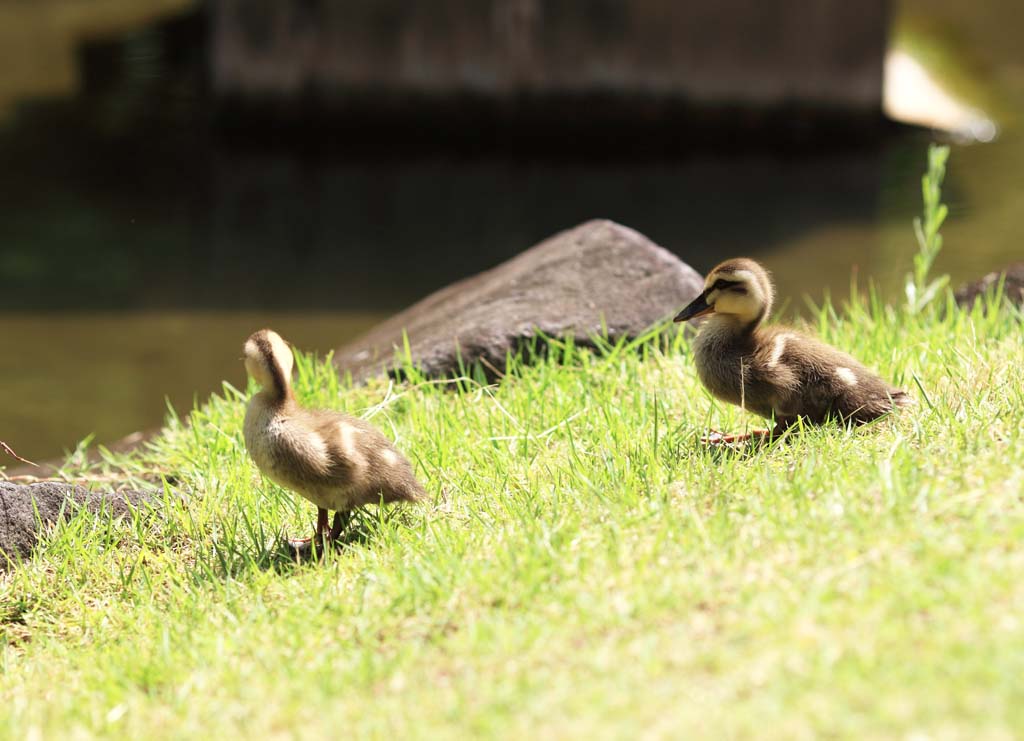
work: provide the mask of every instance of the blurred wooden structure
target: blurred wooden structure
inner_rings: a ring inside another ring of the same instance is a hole
[[[464,99],[490,102],[510,112],[523,101],[583,101],[595,98],[610,101],[766,108],[785,106],[877,113],[881,110],[883,69],[889,11],[887,0],[593,0],[584,3],[558,0],[211,0],[213,25],[211,55],[213,90],[234,100],[286,103],[314,98],[323,105]]]

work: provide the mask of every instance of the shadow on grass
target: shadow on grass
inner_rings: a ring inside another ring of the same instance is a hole
[[[390,509],[383,512],[371,513],[365,510],[353,512],[350,522],[337,541],[315,545],[312,539],[297,543],[283,533],[268,535],[261,524],[248,528],[247,536],[230,543],[215,543],[209,558],[196,563],[198,577],[204,580],[236,579],[251,571],[271,571],[284,576],[290,575],[299,569],[319,566],[329,561],[328,552],[333,552],[334,557],[343,557],[348,550],[369,546],[381,536],[381,527],[400,514],[397,509]]]

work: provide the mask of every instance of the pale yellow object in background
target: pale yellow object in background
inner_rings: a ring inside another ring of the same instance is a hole
[[[898,49],[889,51],[886,55],[883,94],[883,108],[886,115],[893,120],[942,130],[969,141],[987,142],[993,140],[997,133],[996,124],[982,111],[963,103],[942,87],[921,63],[906,52]]]
[[[27,2],[0,2],[0,91],[0,118],[7,114],[14,103],[20,100],[32,100],[71,95],[78,86],[77,49],[85,41],[117,36],[165,16],[171,16],[195,5],[196,0],[31,0]]]

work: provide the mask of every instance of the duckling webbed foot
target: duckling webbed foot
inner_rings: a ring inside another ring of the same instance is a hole
[[[325,538],[330,536],[330,531],[328,525],[328,512],[326,509],[318,508],[318,514],[315,532],[313,538],[288,538],[287,543],[290,548],[297,553],[303,553],[311,549],[315,550],[318,544],[322,544]]]
[[[780,424],[771,429],[758,429],[742,434],[725,434],[715,430],[711,430],[708,435],[701,438],[702,443],[713,446],[724,445],[747,442],[754,442],[755,444],[768,443],[781,438],[789,427],[789,424]]]
[[[715,430],[711,430],[708,435],[702,437],[701,442],[710,446],[725,445],[744,442],[753,440],[760,441],[772,438],[773,431],[766,429],[759,429],[742,434],[725,434]]]

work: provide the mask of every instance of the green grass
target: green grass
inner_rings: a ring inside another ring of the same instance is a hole
[[[815,324],[825,339],[848,349],[915,393],[919,405],[865,429],[811,428],[788,444],[748,451],[711,451],[696,440],[708,425],[735,431],[758,421],[712,400],[698,384],[685,340],[650,340],[593,353],[556,343],[548,360],[514,370],[498,387],[465,381],[460,392],[414,378],[405,384],[347,388],[325,363],[301,357],[296,387],[302,401],[363,414],[393,434],[415,463],[434,500],[422,508],[366,512],[357,520],[365,539],[317,564],[289,565],[265,546],[280,534],[310,530],[314,509],[258,477],[240,441],[245,395],[227,387],[183,424],[175,420],[147,452],[105,462],[108,471],[174,473],[188,497],[155,515],[123,523],[81,516],[55,530],[31,562],[2,576],[0,724],[13,737],[74,733],[169,737],[229,733],[317,736],[328,731],[398,737],[571,735],[760,736],[1010,735],[1024,726],[1024,434],[1024,347],[1020,312],[996,305],[913,315],[861,299],[840,311],[824,306]]]
[[[515,360],[501,384],[428,382],[411,370],[407,382],[351,388],[325,362],[300,355],[296,383],[301,401],[362,414],[396,437],[434,497],[421,507],[365,511],[356,520],[358,540],[319,563],[293,564],[274,547],[280,535],[310,532],[314,508],[261,479],[245,453],[240,434],[246,394],[227,386],[183,423],[175,418],[146,450],[71,471],[126,479],[173,475],[177,491],[158,512],[121,521],[81,514],[54,529],[31,561],[0,576],[0,730],[11,738],[86,736],[178,738],[203,735],[428,738],[701,737],[1010,738],[1024,730],[1024,316],[995,296],[968,311],[957,308],[918,264],[898,307],[857,291],[842,308],[827,303],[809,313],[808,330],[849,351],[913,393],[919,404],[865,428],[810,428],[773,447],[715,450],[697,442],[708,426],[737,432],[761,421],[715,402],[698,383],[686,339],[663,332],[593,352],[553,341],[545,358],[530,367]],[[922,252],[937,250],[936,197],[924,219]]]

